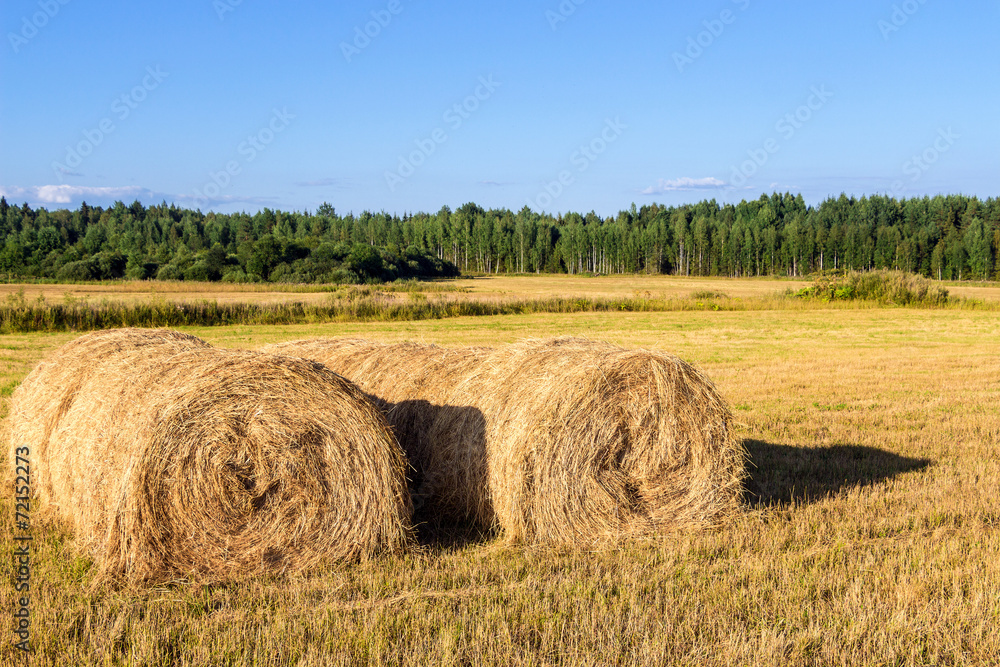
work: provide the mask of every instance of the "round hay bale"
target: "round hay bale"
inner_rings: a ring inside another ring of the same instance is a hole
[[[390,344],[358,339],[335,339],[325,338],[264,346],[260,351],[301,357],[322,363],[360,386],[385,415],[406,455],[410,466],[410,486],[415,508],[419,510],[425,505],[432,490],[441,499],[430,463],[433,448],[428,436],[434,423],[446,411],[453,422],[464,414],[474,420],[478,411],[451,405],[447,399],[455,386],[483,363],[490,350],[486,348],[448,348],[416,343]]]
[[[260,573],[294,573],[335,561],[363,558],[404,548],[411,538],[403,456],[379,412],[354,385],[324,367],[302,359],[244,351],[222,350],[153,332],[143,345],[141,332],[104,332],[67,344],[30,374],[11,399],[11,447],[30,446],[33,471],[41,471],[39,492],[52,512],[73,525],[79,545],[97,561],[99,581],[109,577],[155,582],[178,577],[215,580]],[[47,392],[61,393],[66,376],[62,365],[88,367],[71,396],[54,408],[51,401],[32,401]],[[53,422],[46,442],[37,441],[36,421]],[[86,362],[86,352],[97,349],[93,365]],[[114,339],[120,343],[116,354],[109,353]]]
[[[530,340],[465,356],[454,350],[462,368],[437,379],[413,344],[385,345],[325,340],[286,344],[277,349],[317,360],[357,382],[362,389],[386,400],[388,421],[395,424],[392,407],[403,400],[428,404],[429,416],[420,423],[424,489],[438,512],[469,516],[484,525],[500,527],[511,541],[588,544],[718,522],[737,509],[745,461],[742,447],[732,432],[730,410],[706,375],[673,355],[647,350],[627,350],[609,344],[577,339]],[[437,359],[449,358],[437,348]],[[351,375],[362,366],[366,373]]]
[[[188,350],[210,348],[209,344],[194,336],[167,329],[148,329],[125,328],[88,333],[67,343],[39,363],[20,385],[12,396],[10,416],[5,423],[5,434],[12,449],[18,443],[31,444],[31,455],[35,461],[46,461],[51,465],[35,466],[32,477],[32,489],[44,507],[51,497],[52,481],[49,471],[54,467],[67,466],[66,458],[74,452],[63,446],[49,453],[53,432],[73,403],[82,384],[108,360],[116,364],[120,354],[142,350],[157,356],[167,356]],[[21,413],[30,405],[30,419]]]

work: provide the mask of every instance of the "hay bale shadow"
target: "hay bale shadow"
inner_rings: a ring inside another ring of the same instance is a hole
[[[498,533],[478,525],[473,517],[463,515],[448,497],[447,486],[455,480],[443,481],[428,475],[428,462],[435,444],[427,440],[433,437],[432,425],[440,423],[454,425],[463,431],[464,455],[473,460],[486,461],[486,422],[482,411],[472,406],[435,405],[425,400],[410,400],[391,403],[374,398],[385,414],[389,415],[396,435],[409,460],[408,483],[414,508],[413,523],[419,544],[437,549],[454,549],[494,539]],[[485,467],[462,466],[462,471],[481,474],[475,479],[465,479],[464,483],[486,487]]]
[[[848,489],[876,484],[893,478],[901,474],[924,469],[933,462],[928,459],[910,458],[877,448],[857,445],[837,445],[822,447],[808,447],[779,445],[757,440],[746,440],[744,444],[749,455],[748,474],[744,489],[744,502],[749,505],[786,506],[794,503],[811,503]]]
[[[474,521],[455,518],[430,516],[429,513],[417,513],[414,518],[414,528],[416,532],[418,544],[436,551],[447,551],[460,550],[469,546],[481,545],[496,539],[500,533],[484,529]]]

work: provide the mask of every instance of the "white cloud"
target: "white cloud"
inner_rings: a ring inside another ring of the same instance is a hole
[[[145,195],[152,195],[152,191],[136,186],[110,187],[95,187],[64,185],[43,185],[30,187],[8,186],[0,186],[0,195],[14,200],[26,200],[33,204],[70,204],[76,200],[85,198],[108,199],[133,199]]]
[[[105,205],[117,200],[128,202],[138,199],[150,204],[161,200],[187,204],[199,208],[210,210],[217,206],[226,205],[247,204],[261,206],[275,206],[277,202],[276,198],[233,195],[220,195],[211,198],[194,195],[164,193],[137,186],[98,187],[94,186],[77,186],[61,184],[24,187],[18,186],[0,186],[0,196],[4,196],[10,201],[25,201],[34,207],[53,205],[72,207],[85,200],[96,205]]]
[[[194,195],[180,194],[176,195],[168,196],[167,199],[177,202],[189,202],[189,205],[199,209],[212,210],[218,205],[251,204],[266,207],[273,207],[278,204],[278,199],[271,197],[243,196],[239,195],[218,195],[214,197],[209,197]]]
[[[713,177],[697,178],[683,177],[675,179],[660,179],[656,185],[647,188],[641,191],[641,194],[652,195],[678,191],[686,191],[710,189],[718,189],[726,186],[725,182]]]
[[[28,189],[22,187],[12,186],[0,186],[0,196],[13,200],[17,200],[26,199],[28,196]]]
[[[134,199],[145,193],[150,193],[146,189],[136,186],[110,187],[97,187],[62,185],[45,185],[35,187],[37,200],[43,203],[68,204],[75,200],[87,197],[105,199]]]
[[[301,187],[330,187],[345,188],[349,187],[348,180],[343,178],[329,177],[316,180],[295,182],[295,185]]]

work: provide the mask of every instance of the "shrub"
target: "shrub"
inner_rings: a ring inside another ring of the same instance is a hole
[[[204,282],[215,281],[220,279],[221,275],[219,271],[211,266],[206,262],[202,260],[195,263],[184,272],[184,280]]]
[[[242,284],[251,282],[251,281],[245,272],[241,269],[236,269],[228,272],[222,276],[221,281],[229,283],[235,283]]]
[[[118,252],[99,252],[92,257],[90,261],[97,279],[102,280],[116,279],[124,277],[127,264],[126,258]]]
[[[949,294],[947,289],[920,275],[899,271],[880,270],[868,272],[834,272],[818,274],[814,279],[814,284],[795,293],[797,297],[819,299],[824,301],[847,300],[859,300],[872,301],[886,305],[902,305],[942,306],[948,302]]]
[[[360,284],[362,281],[360,276],[353,271],[347,268],[341,267],[324,276],[322,281],[338,284]]]
[[[168,264],[160,267],[156,275],[156,279],[163,281],[178,281],[183,280],[184,276],[180,269],[174,265]]]
[[[92,263],[88,260],[79,260],[70,262],[61,267],[57,272],[56,277],[59,281],[66,282],[71,282],[88,281],[96,279],[96,274]]]
[[[155,262],[145,262],[143,263],[131,263],[127,266],[125,277],[131,280],[145,280],[157,274],[159,264]]]

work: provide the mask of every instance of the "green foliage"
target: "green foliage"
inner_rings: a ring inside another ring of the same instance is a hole
[[[915,274],[898,271],[884,271],[862,272],[828,272],[816,275],[814,279],[814,284],[797,292],[798,297],[827,301],[849,301],[853,300],[870,301],[885,305],[914,306],[942,306],[948,303],[948,290],[926,278]]]
[[[355,244],[347,258],[347,269],[351,271],[365,281],[379,281],[383,276],[385,268],[380,254],[376,248],[363,244]]]
[[[107,280],[116,279],[124,277],[127,264],[126,260],[119,252],[103,251],[92,256],[90,260],[98,280]]]
[[[55,276],[58,280],[66,282],[75,282],[99,280],[110,280],[124,277],[126,268],[126,261],[120,254],[100,252],[87,259],[67,262],[58,269]]]
[[[221,280],[221,273],[219,269],[212,266],[205,260],[201,260],[196,262],[190,267],[183,272],[184,279],[191,281],[200,281],[205,282]]]
[[[144,261],[138,254],[133,252],[128,257],[125,272],[125,277],[130,280],[145,280],[154,277],[159,269],[159,265],[155,262],[149,261]]]
[[[247,273],[260,276],[268,276],[271,271],[280,260],[282,256],[281,247],[271,234],[267,234],[260,238],[254,245],[253,251],[246,264]]]
[[[183,273],[176,265],[168,264],[159,268],[159,269],[156,275],[156,279],[162,281],[177,281],[183,279]]]
[[[96,280],[97,279],[90,260],[80,260],[66,263],[60,268],[56,274],[56,278],[63,282],[80,282]]]
[[[223,275],[221,281],[228,283],[242,284],[252,282],[245,272],[241,269],[237,268],[230,271]]]
[[[362,283],[458,275],[459,270],[487,274],[548,272],[590,275],[642,273],[711,276],[802,276],[833,269],[844,271],[899,270],[941,280],[1000,280],[1000,200],[953,196],[899,200],[884,196],[855,199],[842,195],[808,207],[800,195],[776,193],[733,205],[709,201],[676,207],[651,204],[606,217],[572,212],[555,217],[530,210],[485,209],[475,204],[399,216],[380,212],[340,215],[326,203],[315,214],[265,209],[253,215],[204,213],[166,205],[117,204],[107,209],[83,205],[76,211],[10,206],[0,196],[0,274],[44,280],[62,275],[148,279],[165,275],[175,279],[271,281],[312,284],[334,281]],[[124,267],[115,258],[127,257]]]

